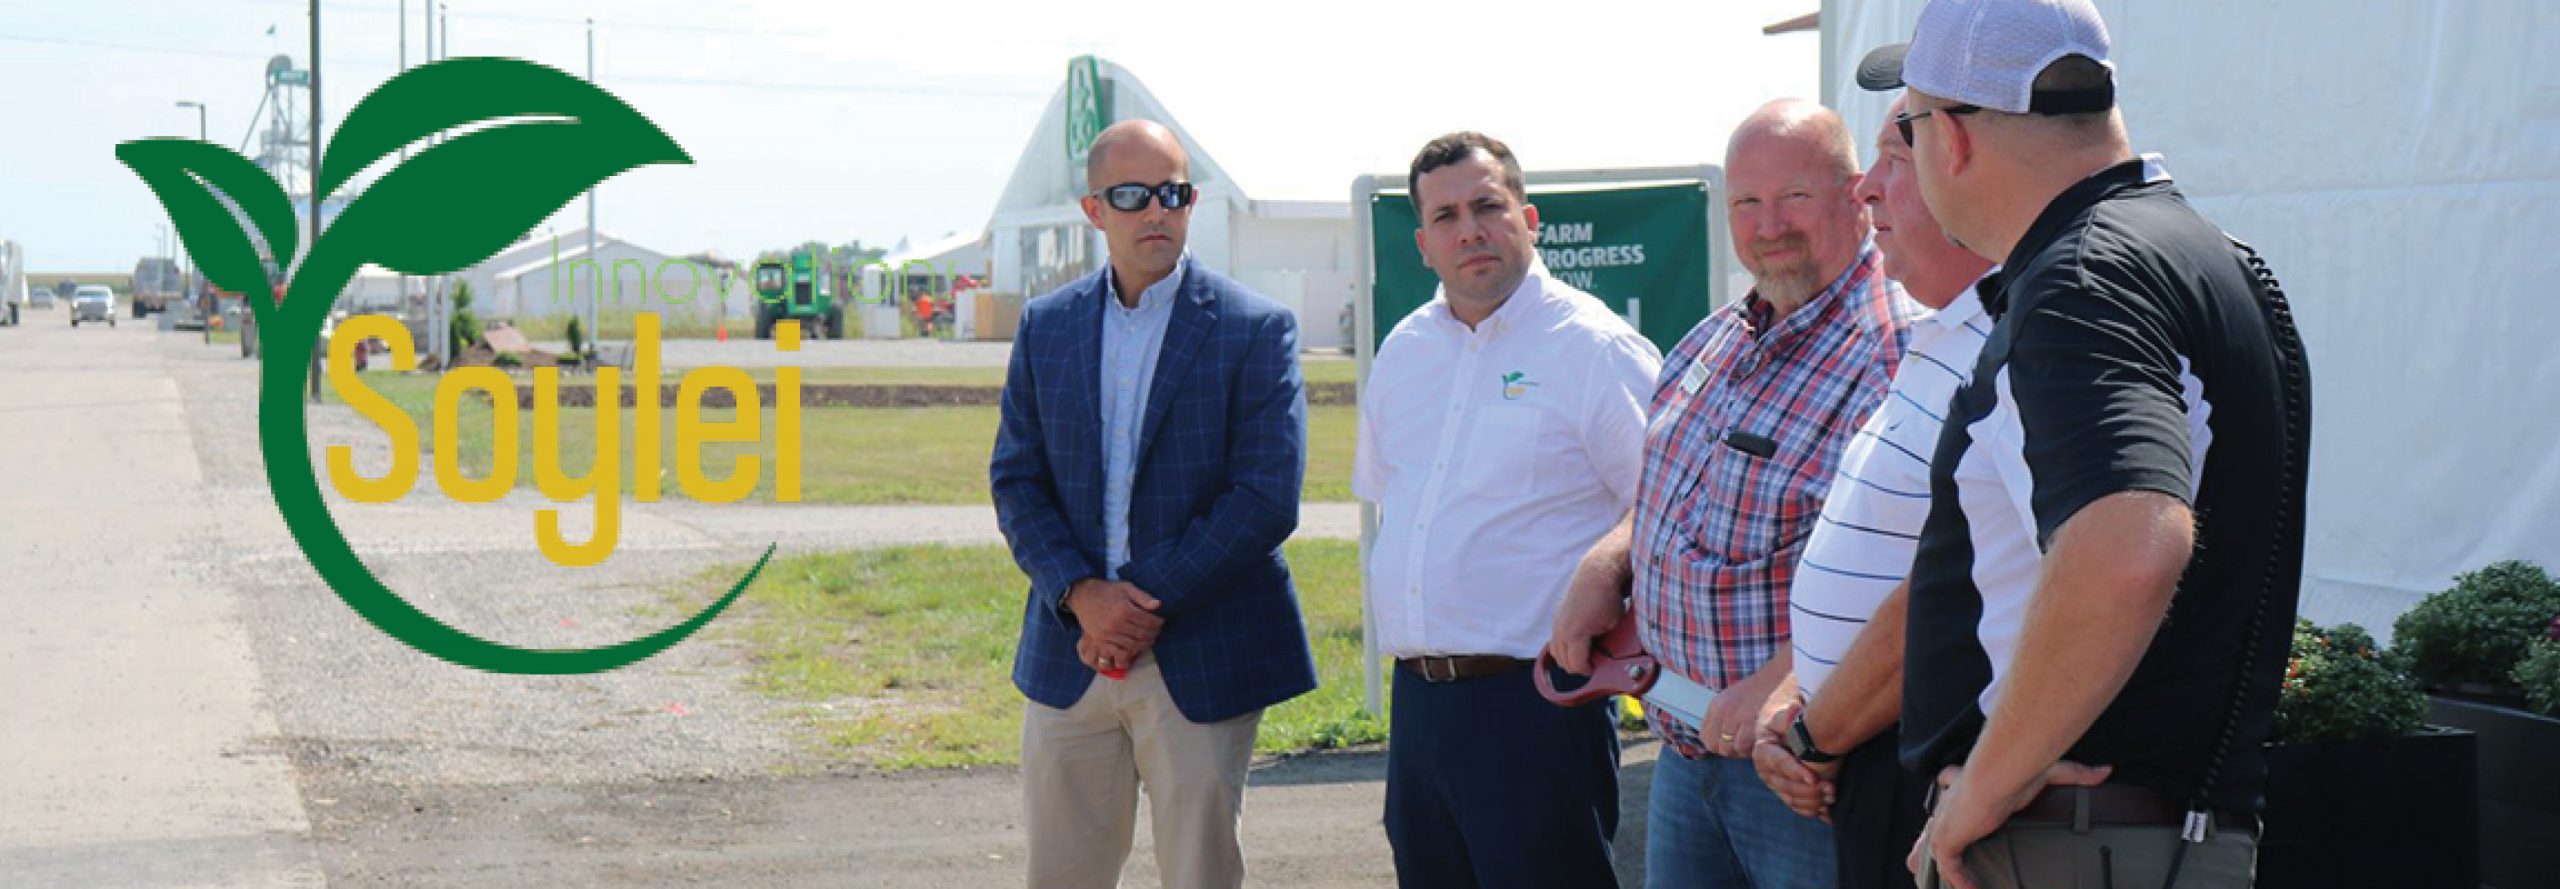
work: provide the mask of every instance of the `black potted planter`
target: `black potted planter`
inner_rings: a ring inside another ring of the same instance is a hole
[[[2440,694],[2429,697],[2428,722],[2463,729],[2477,735],[2478,822],[2480,826],[2480,875],[2482,883],[2496,889],[2535,889],[2560,885],[2560,720],[2497,702],[2474,700],[2458,688],[2457,695]]]
[[[2416,734],[2376,739],[2270,744],[2266,749],[2269,770],[2256,885],[2262,889],[2332,889],[2361,886],[2401,889],[2472,889],[2479,884],[2479,820],[2482,810],[2475,807],[2476,739],[2472,732],[2431,726]]]

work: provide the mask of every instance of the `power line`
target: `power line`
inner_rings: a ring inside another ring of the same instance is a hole
[[[111,42],[0,33],[0,42],[12,42],[85,48],[106,49],[190,56],[252,59],[263,60],[271,54],[265,53],[137,45]]]
[[[804,28],[770,30],[702,23],[636,20],[598,19],[596,23],[600,28],[623,28],[703,34],[708,33],[764,37],[780,36],[803,37],[824,37],[822,32]],[[584,28],[587,19],[501,12],[467,12],[466,19],[566,26]],[[398,15],[400,10],[391,6],[356,3],[324,3],[324,12],[356,12]],[[299,10],[258,0],[229,0],[235,3],[299,17]]]
[[[860,93],[907,96],[1007,99],[1042,99],[1049,93],[1020,90],[966,89],[899,85],[805,83],[735,80],[712,78],[679,78],[638,75],[620,75],[601,80],[606,86],[615,83],[632,83],[689,86],[723,87],[822,92]]]
[[[1044,98],[1048,93],[1023,90],[975,89],[909,85],[759,81],[755,80],[639,75],[618,75],[607,80],[607,84],[620,83],[879,95],[1010,100]],[[266,60],[272,53],[190,48],[0,33],[0,41],[169,55],[258,60]],[[352,58],[332,56],[332,64],[387,68],[396,67],[390,59],[357,56]]]

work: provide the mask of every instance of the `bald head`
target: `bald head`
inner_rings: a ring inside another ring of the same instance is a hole
[[[1795,98],[1782,98],[1765,104],[1745,118],[1730,137],[1727,149],[1728,161],[1749,151],[1773,150],[1807,157],[1833,171],[1842,179],[1857,175],[1859,168],[1854,140],[1844,122],[1837,113],[1812,101]]]
[[[1178,177],[1188,177],[1188,158],[1178,138],[1169,128],[1151,120],[1129,120],[1113,124],[1098,135],[1089,148],[1086,165],[1087,188],[1093,189],[1119,183],[1106,175],[1111,169],[1110,155],[1123,150],[1158,160],[1169,160]]]
[[[1754,292],[1782,317],[1808,302],[1856,263],[1867,233],[1867,217],[1853,193],[1861,178],[1845,124],[1835,113],[1809,101],[1790,99],[1768,103],[1745,119],[1729,140],[1725,163],[1728,228],[1739,260],[1755,279]]]
[[[1090,223],[1103,233],[1119,295],[1133,307],[1148,286],[1169,276],[1177,267],[1186,245],[1188,221],[1200,192],[1188,191],[1189,202],[1178,199],[1185,192],[1173,192],[1181,206],[1170,206],[1161,187],[1171,183],[1188,183],[1188,159],[1180,141],[1170,129],[1154,121],[1130,120],[1109,126],[1091,143],[1087,160],[1088,193],[1078,200]],[[1097,194],[1123,184],[1145,186],[1148,190],[1144,200],[1133,209],[1115,208]]]

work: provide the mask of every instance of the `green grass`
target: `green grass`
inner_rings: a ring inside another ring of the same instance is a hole
[[[711,339],[716,336],[718,324],[715,319],[690,313],[668,314],[661,312],[661,339]],[[607,341],[628,341],[636,335],[635,317],[639,310],[627,308],[604,308],[599,310],[597,324]],[[564,341],[566,326],[571,315],[555,315],[517,319],[512,323],[531,341]],[[754,320],[750,317],[731,317],[728,321],[731,336],[753,336]],[[858,330],[858,321],[848,314],[847,325]],[[717,299],[707,293],[698,299]]]
[[[974,387],[1001,387],[1006,369],[998,367],[813,367],[801,369],[803,384],[912,385]],[[776,367],[757,367],[744,369],[759,382],[774,381]],[[671,378],[680,376],[683,370],[671,368],[663,372]]]
[[[1006,371],[1000,367],[814,367],[802,369],[803,384],[935,385],[985,387],[1001,387]],[[1348,361],[1318,360],[1303,362],[1303,374],[1309,383],[1351,383],[1354,379],[1355,363]],[[760,382],[774,380],[774,367],[747,368],[748,373]],[[671,377],[681,374],[682,369],[670,369],[664,372]]]
[[[811,408],[802,410],[802,503],[845,505],[932,504],[988,504],[987,469],[999,414],[992,406],[915,408]],[[1321,406],[1310,409],[1310,456],[1303,496],[1307,501],[1348,501],[1356,415],[1349,406]],[[412,417],[430,454],[436,375],[368,371],[361,378]],[[483,398],[465,397],[457,421],[460,464],[475,479],[492,471],[495,455],[493,406]],[[768,407],[763,425],[766,442],[703,445],[701,466],[724,477],[738,456],[755,455],[761,477],[749,500],[771,503],[775,471],[774,415]],[[574,476],[586,474],[595,463],[595,410],[572,407],[561,411],[561,471]],[[675,409],[661,410],[662,489],[667,499],[684,498],[676,467],[679,456],[674,435]],[[637,411],[621,410],[621,491],[635,491]],[[518,486],[535,485],[534,411],[520,410]],[[734,410],[708,408],[701,413],[708,423],[730,420]],[[421,462],[421,484],[433,488],[432,459]],[[339,402],[335,392],[323,387],[328,401]]]
[[[894,769],[1018,762],[1023,699],[1009,678],[1027,584],[1001,546],[923,546],[837,552],[785,558],[773,564],[714,631],[746,644],[753,664],[748,681],[765,694],[792,703],[810,742],[831,758]],[[1283,753],[1384,740],[1385,722],[1362,714],[1357,548],[1349,541],[1299,541],[1287,545],[1320,674],[1320,689],[1266,711],[1256,750]],[[707,571],[683,604],[697,606],[718,593],[712,586],[740,572],[737,565]]]
[[[1350,406],[1312,406],[1308,410],[1308,460],[1302,498],[1312,502],[1336,502],[1353,500],[1350,484],[1357,427],[1356,409]]]

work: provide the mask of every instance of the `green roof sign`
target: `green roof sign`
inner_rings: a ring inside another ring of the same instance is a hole
[[[1109,84],[1102,78],[1098,58],[1091,56],[1080,56],[1070,61],[1066,95],[1065,139],[1068,159],[1073,164],[1083,164],[1093,142],[1111,122],[1112,111]]]

